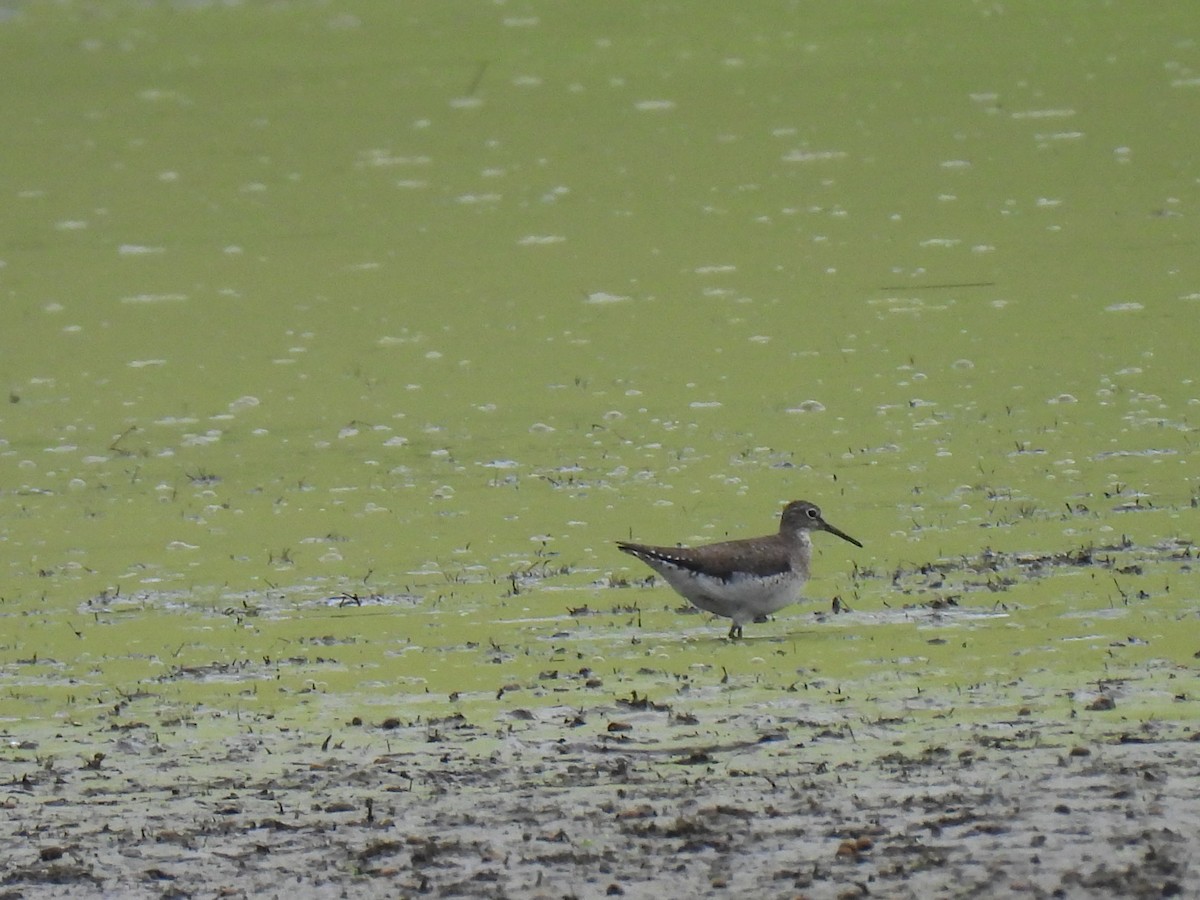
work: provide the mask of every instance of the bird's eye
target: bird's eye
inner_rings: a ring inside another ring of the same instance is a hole
[[[817,518],[819,514],[818,509],[811,507],[806,510],[807,515],[811,518]]]

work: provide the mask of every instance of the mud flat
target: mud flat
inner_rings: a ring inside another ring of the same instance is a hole
[[[121,732],[28,740],[7,750],[0,897],[583,897],[742,896],[840,898],[1200,896],[1200,745],[1194,724],[1121,722],[1100,706],[1065,721],[1018,719],[955,726],[942,719],[833,725],[790,717],[785,707],[727,711],[707,721],[634,696],[618,703],[511,710],[482,727],[457,714],[421,721],[349,722],[335,735],[307,736],[259,721],[239,735],[201,741],[133,726]]]

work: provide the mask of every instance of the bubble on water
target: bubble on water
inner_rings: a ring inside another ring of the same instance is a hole
[[[1017,111],[1010,114],[1013,119],[1032,119],[1065,118],[1074,116],[1077,112],[1071,108],[1053,108],[1049,109],[1040,109]]]
[[[789,407],[785,411],[790,414],[796,414],[814,412],[822,412],[826,410],[825,405],[819,401],[812,399],[808,399],[793,407]]]
[[[188,300],[188,296],[184,294],[173,293],[159,294],[147,293],[122,297],[120,302],[126,304],[148,304],[170,302],[180,302]]]
[[[804,163],[840,160],[848,156],[847,152],[838,150],[817,150],[797,149],[786,154],[781,158],[785,162]]]
[[[496,203],[502,200],[502,195],[495,192],[486,192],[482,193],[470,193],[461,195],[456,198],[456,202],[463,205],[474,205],[492,203]]]
[[[203,446],[215,443],[221,440],[222,432],[216,429],[207,431],[203,434],[185,434],[182,441],[182,446],[188,447]]]

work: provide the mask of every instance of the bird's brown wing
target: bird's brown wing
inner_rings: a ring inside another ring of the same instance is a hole
[[[653,546],[624,542],[617,542],[618,549],[637,557],[651,565],[658,562],[726,581],[738,576],[767,577],[792,571],[792,560],[786,549],[774,542],[752,539],[713,544],[698,548]]]

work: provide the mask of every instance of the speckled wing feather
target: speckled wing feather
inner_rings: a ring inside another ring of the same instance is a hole
[[[650,546],[626,542],[616,542],[619,549],[641,559],[652,567],[658,562],[724,581],[729,581],[735,576],[750,576],[763,578],[786,573],[793,569],[788,549],[775,539],[767,538],[732,541],[708,545],[699,548]]]

